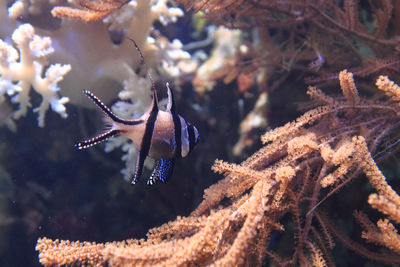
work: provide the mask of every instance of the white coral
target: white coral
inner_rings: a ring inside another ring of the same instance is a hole
[[[166,25],[171,22],[176,22],[178,17],[179,17],[183,16],[183,12],[180,8],[176,7],[168,7],[168,1],[166,0],[153,0],[152,8],[151,9],[153,17],[154,20],[158,20],[164,25]]]
[[[16,19],[20,16],[28,14],[35,15],[40,15],[45,7],[49,5],[54,5],[59,1],[57,0],[16,0],[8,9],[8,14],[10,18]]]
[[[59,88],[57,84],[63,77],[71,69],[70,65],[65,65],[55,64],[48,67],[44,76],[42,74],[47,64],[47,56],[55,51],[51,45],[51,39],[48,37],[41,37],[35,34],[34,29],[30,24],[23,24],[14,31],[12,38],[18,48],[19,52],[12,46],[0,39],[0,102],[4,100],[4,94],[6,93],[12,97],[12,101],[19,104],[19,109],[12,115],[16,119],[26,115],[28,109],[31,105],[29,96],[31,87],[42,96],[42,104],[33,110],[39,113],[38,124],[40,127],[44,127],[45,114],[49,106],[56,112],[60,114],[65,119],[67,115],[64,104],[68,103],[68,98],[62,97],[60,98],[58,94]]]

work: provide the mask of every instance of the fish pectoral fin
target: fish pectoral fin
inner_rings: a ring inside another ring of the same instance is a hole
[[[174,160],[165,159],[161,159],[156,162],[156,165],[147,183],[147,184],[151,185],[155,183],[156,181],[160,180],[164,182],[172,176],[174,166],[175,162]]]
[[[85,149],[93,146],[97,144],[105,141],[114,136],[118,135],[121,132],[118,130],[113,129],[99,135],[90,139],[85,140],[80,142],[78,142],[74,145],[79,149]]]
[[[147,156],[147,153],[143,151],[138,151],[136,155],[136,167],[135,171],[131,184],[133,185],[137,183],[141,176],[142,175],[144,163]]]

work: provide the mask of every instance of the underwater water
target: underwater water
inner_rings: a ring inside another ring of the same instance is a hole
[[[174,92],[176,99],[176,108],[182,116],[196,126],[201,136],[201,141],[190,155],[176,161],[173,175],[166,183],[159,182],[149,187],[146,182],[151,173],[151,169],[145,169],[140,181],[135,185],[131,185],[120,171],[126,167],[121,159],[123,152],[119,149],[105,153],[103,144],[81,151],[75,146],[76,142],[94,136],[103,128],[101,111],[67,104],[68,118],[63,119],[54,112],[47,112],[44,129],[37,126],[37,114],[29,110],[26,116],[15,121],[17,130],[13,132],[4,125],[0,131],[0,231],[0,266],[41,266],[35,246],[39,237],[100,242],[104,242],[134,238],[143,238],[149,229],[160,225],[181,216],[188,215],[202,200],[203,190],[218,180],[219,176],[211,171],[211,166],[216,158],[235,159],[231,151],[238,137],[237,129],[240,122],[240,109],[236,102],[239,94],[232,94],[230,88],[223,84],[219,84],[220,89],[209,92],[206,100],[198,98],[190,83],[190,78],[186,78],[180,89]],[[166,97],[165,83],[155,82],[160,99]],[[34,91],[31,95],[32,106],[39,106],[42,97]],[[83,87],[75,89],[79,92],[79,97],[86,101],[86,97],[81,91]],[[175,27],[169,34],[184,35],[173,31],[185,31]],[[132,45],[131,54],[137,54],[135,49]],[[10,103],[11,107],[17,108],[17,105]],[[182,21],[178,26],[184,28]]]
[[[245,186],[233,179],[220,199],[199,216],[200,220],[222,211],[233,212],[218,223],[229,225],[221,232],[215,255],[193,263],[199,267],[227,254],[251,212],[237,207],[252,200],[256,185],[253,170],[279,182],[261,194],[263,205],[273,205],[284,179],[280,180],[277,170],[284,166],[295,174],[275,210],[264,210],[253,233],[258,234],[243,245],[246,256],[238,256],[232,265],[268,266],[314,264],[319,256],[331,266],[383,266],[400,263],[399,249],[380,242],[368,242],[363,236],[365,224],[356,221],[354,211],[363,211],[375,227],[380,219],[388,217],[398,230],[398,223],[390,213],[371,207],[367,198],[376,191],[355,160],[354,136],[365,137],[371,156],[398,197],[400,168],[398,159],[399,121],[385,113],[362,105],[383,106],[399,114],[399,99],[374,84],[379,75],[388,75],[394,83],[400,84],[400,62],[398,45],[400,5],[392,1],[353,1],[331,1],[321,8],[315,3],[269,1],[243,2],[237,7],[233,1],[205,1],[204,8],[193,4],[186,8],[173,1],[83,1],[88,6],[80,6],[88,15],[50,15],[54,5],[68,5],[46,1],[0,1],[0,266],[41,266],[35,247],[39,238],[102,243],[145,238],[150,229],[192,214],[203,200],[205,190],[233,173]],[[168,110],[166,82],[172,87],[177,113],[198,129],[200,141],[188,156],[176,160],[172,176],[166,182],[146,183],[152,173],[154,161],[148,157],[140,182],[130,185],[135,169],[136,151],[131,140],[117,137],[81,151],[74,144],[102,133],[109,128],[103,115],[81,90],[92,90],[115,114],[124,119],[137,119],[151,106],[153,82],[157,93],[161,110]],[[261,135],[292,121],[292,127],[303,113],[321,106],[348,109],[304,123],[288,135],[280,133],[263,143]],[[352,147],[346,159],[320,166],[314,163],[328,161],[321,150],[330,148],[333,156],[342,145]],[[304,153],[290,158],[290,154],[308,133],[312,133]],[[106,6],[107,14],[96,14],[95,21],[86,21],[92,12],[88,3]],[[349,241],[324,226],[323,215],[328,215],[331,222]],[[331,172],[338,180],[327,186],[322,185],[323,176]],[[238,165],[211,169],[217,159]],[[250,156],[268,146],[279,151],[268,156],[268,151]],[[352,73],[346,84],[339,73],[345,69]],[[259,159],[259,163],[243,171],[240,167]],[[309,86],[315,86],[325,93],[311,92]],[[310,232],[302,240],[299,236],[304,229]],[[131,37],[137,42],[141,52],[129,41]],[[186,234],[191,235],[202,227],[196,226]],[[357,244],[362,244],[365,250],[357,251]],[[141,62],[140,52],[144,54],[145,64]],[[177,1],[187,6],[188,0]],[[166,234],[161,239],[172,238]]]
[[[176,162],[173,176],[165,183],[160,182],[151,186],[146,184],[150,171],[146,169],[139,184],[133,185],[124,180],[120,171],[123,166],[120,152],[104,153],[104,144],[81,152],[73,145],[77,140],[81,140],[85,132],[95,132],[102,122],[100,112],[84,109],[78,110],[71,107],[68,120],[60,120],[55,114],[49,114],[45,129],[37,127],[33,113],[17,122],[18,131],[13,133],[6,129],[1,130],[1,190],[1,227],[0,266],[39,266],[37,253],[34,249],[38,238],[44,236],[53,238],[102,242],[132,238],[142,238],[150,228],[160,225],[180,215],[188,215],[201,200],[203,190],[219,178],[210,169],[216,152],[220,158],[226,157],[228,148],[220,142],[211,141],[207,145],[207,140],[215,138],[206,125],[204,118],[198,118],[196,124],[202,136],[202,141],[189,156]],[[215,103],[217,109],[231,109],[220,101]],[[233,139],[229,134],[224,134],[224,140]],[[197,115],[193,114],[190,118],[194,121]],[[83,124],[88,129],[81,129]]]

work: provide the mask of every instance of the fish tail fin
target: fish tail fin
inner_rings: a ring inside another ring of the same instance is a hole
[[[112,112],[110,108],[105,105],[98,97],[88,90],[83,90],[83,93],[94,103],[95,103],[98,108],[102,111],[104,115],[103,119],[107,128],[113,128],[114,124],[114,123],[118,123],[128,125],[135,125],[139,124],[143,122],[144,121],[139,119],[137,120],[127,120],[119,118],[116,114]]]
[[[89,139],[79,142],[78,142],[74,145],[79,149],[85,149],[93,146],[105,141],[114,136],[118,135],[120,132],[120,131],[115,129],[111,129],[101,134]]]
[[[121,120],[118,116],[113,113],[99,98],[90,91],[88,90],[83,90],[83,92],[92,102],[96,104],[96,105],[104,114],[106,123],[110,123],[113,121],[117,122]]]
[[[103,142],[114,136],[120,134],[123,130],[121,129],[119,124],[130,125],[130,126],[139,124],[144,122],[140,119],[136,120],[125,120],[120,118],[116,115],[96,96],[88,90],[83,90],[83,92],[88,98],[94,102],[99,109],[103,112],[103,119],[105,127],[102,133],[99,134],[92,138],[88,139],[84,141],[78,142],[74,145],[80,149],[85,149],[93,146],[101,142]]]

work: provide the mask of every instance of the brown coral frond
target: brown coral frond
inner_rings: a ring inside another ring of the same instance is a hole
[[[231,81],[235,78],[242,87],[243,76],[238,74],[249,74],[244,78],[263,76],[266,81],[258,84],[264,89],[274,90],[276,86],[286,79],[291,70],[302,70],[307,73],[306,78],[307,83],[318,83],[338,79],[337,71],[351,65],[354,76],[363,77],[389,72],[391,76],[397,78],[400,73],[399,38],[399,26],[400,9],[396,0],[357,1],[353,0],[340,1],[332,0],[311,0],[307,1],[291,0],[284,1],[276,0],[250,0],[246,1],[224,0],[177,0],[188,8],[196,12],[201,11],[203,16],[219,25],[223,25],[229,28],[250,29],[257,33],[257,38],[243,37],[243,43],[251,53],[246,53],[246,57],[241,57],[239,51],[233,62],[225,63],[220,69],[230,70],[227,80]],[[244,83],[246,89],[249,83]],[[369,52],[365,53],[365,47]]]
[[[75,263],[87,264],[90,266],[102,266],[105,262],[103,257],[103,253],[104,245],[100,243],[82,242],[77,241],[75,242],[71,242],[67,240],[51,240],[47,238],[41,238],[37,240],[36,250],[44,252],[39,254],[39,262],[45,266],[64,265],[72,265]]]
[[[390,221],[386,219],[384,220],[379,220],[377,223],[378,227],[382,233],[382,236],[384,244],[383,245],[391,250],[396,253],[400,254],[400,236],[394,226],[389,222]]]
[[[347,70],[346,70],[339,72],[339,79],[341,88],[343,92],[343,94],[348,101],[353,104],[357,104],[360,100],[359,97],[358,92],[355,85],[352,73],[347,72]]]
[[[61,18],[65,17],[72,18],[76,18],[80,19],[85,22],[89,22],[96,21],[100,20],[110,14],[114,11],[120,8],[130,0],[77,0],[73,2],[75,7],[65,7],[57,6],[52,9],[51,13],[54,17]]]
[[[370,250],[350,239],[347,235],[343,233],[325,217],[323,215],[323,219],[325,224],[332,233],[344,244],[349,248],[359,254],[367,258],[372,259],[379,262],[383,262],[395,264],[399,264],[400,262],[400,256],[398,255],[393,254],[384,252],[382,253],[378,253],[374,251]]]
[[[400,100],[400,87],[392,81],[386,76],[379,76],[379,77],[376,82],[376,86],[381,90],[384,91],[387,96],[390,97],[391,100],[395,102],[399,102]],[[400,103],[397,104],[400,105]]]
[[[396,223],[400,224],[400,206],[397,204],[388,199],[385,195],[371,194],[368,199],[368,203],[375,209],[379,210],[380,212],[389,216],[391,220],[395,221]]]

